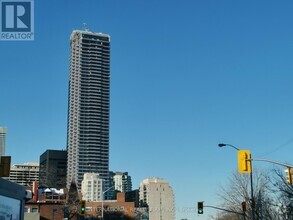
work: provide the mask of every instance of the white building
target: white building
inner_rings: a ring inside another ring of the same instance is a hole
[[[91,202],[102,201],[103,191],[103,181],[97,173],[85,173],[84,176],[83,180],[81,184],[82,199],[88,201],[86,202]]]
[[[10,175],[7,179],[13,182],[26,186],[32,186],[33,182],[35,181],[39,181],[39,163],[35,162],[29,162],[27,163],[14,165],[12,166],[10,171]]]
[[[175,216],[174,201],[174,196],[172,188],[169,185],[166,180],[158,178],[147,178],[140,183],[139,193],[139,197],[140,201],[148,205],[149,209],[149,220],[174,220]]]

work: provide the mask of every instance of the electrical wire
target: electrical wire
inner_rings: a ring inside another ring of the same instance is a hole
[[[276,152],[285,147],[293,142],[293,138],[292,138],[290,139],[285,143],[276,148],[271,150],[272,151],[269,151],[266,153],[258,157],[263,157]]]

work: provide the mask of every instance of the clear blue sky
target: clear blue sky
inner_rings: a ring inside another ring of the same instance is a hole
[[[128,171],[133,179],[133,187],[138,188],[140,181],[148,177],[164,177],[174,189],[177,213],[177,218],[200,219],[206,220],[213,210],[205,208],[205,215],[198,217],[196,213],[184,212],[185,208],[194,208],[197,201],[205,201],[205,205],[217,205],[219,201],[217,195],[220,185],[225,185],[229,176],[237,168],[236,153],[232,148],[221,149],[216,146],[220,142],[231,143],[242,149],[250,149],[253,157],[263,158],[292,163],[293,143],[293,12],[293,2],[264,0],[257,1],[211,0],[156,1],[152,0],[113,0],[61,1],[35,1],[35,40],[31,42],[0,42],[0,92],[1,96],[0,113],[0,126],[8,127],[6,155],[11,155],[13,164],[39,160],[39,156],[47,149],[66,149],[67,108],[69,68],[69,37],[73,29],[82,29],[82,23],[86,22],[91,31],[111,34],[111,105],[110,146],[110,169],[116,171]],[[272,167],[263,163],[254,163],[255,167]]]

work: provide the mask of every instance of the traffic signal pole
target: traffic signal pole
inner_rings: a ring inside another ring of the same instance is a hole
[[[253,189],[253,182],[252,165],[252,161],[250,151],[246,150],[241,150],[233,145],[221,143],[217,145],[220,147],[223,147],[228,146],[233,148],[238,151],[238,169],[240,173],[243,173],[250,174],[251,190],[251,208],[252,220],[255,220],[255,210],[254,212],[255,205]],[[249,163],[249,168],[248,165],[248,161]]]
[[[251,156],[250,152],[245,150],[241,150],[238,148],[230,144],[227,144],[222,143],[218,144],[219,147],[223,147],[228,146],[233,148],[238,151],[238,168],[240,168],[239,171],[241,173],[250,173],[251,191],[251,208],[252,220],[255,220],[255,202],[253,190],[253,182],[252,165],[252,161],[259,161],[268,162],[274,164],[283,166],[288,168],[289,169],[293,168],[293,165],[287,164],[265,159],[257,159],[251,158]],[[244,163],[245,166],[244,166],[243,166],[243,160],[247,162],[250,162],[250,170],[247,170],[248,167],[247,166],[248,163]],[[249,152],[249,158],[245,157],[243,159],[243,154],[247,157]],[[291,179],[290,184],[292,184],[292,177],[290,176]],[[239,160],[242,160],[241,164],[240,162],[239,164]],[[291,175],[290,173],[290,169],[289,171],[289,175]],[[247,169],[243,169],[245,167]]]
[[[251,182],[250,180],[251,184],[251,207],[252,213],[251,211],[252,215],[252,220],[256,219],[255,218],[255,210],[254,212],[255,206],[254,194],[253,189],[253,182],[252,167],[252,161],[250,158],[250,170],[251,168],[250,176]],[[250,157],[251,159],[251,154]]]

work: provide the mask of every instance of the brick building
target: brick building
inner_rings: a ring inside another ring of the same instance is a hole
[[[108,200],[104,201],[103,205],[104,211],[104,216],[106,220],[108,215],[110,217],[116,214],[118,214],[127,217],[130,219],[134,219],[135,213],[135,203],[133,202],[125,202],[125,193],[117,193],[117,200]],[[94,216],[97,217],[102,216],[101,214],[102,206],[102,202],[87,202],[86,205],[86,215]],[[110,218],[113,219],[115,218]]]
[[[46,220],[53,219],[62,219],[65,217],[65,213],[67,208],[64,201],[59,200],[53,201],[49,199],[36,202],[31,200],[25,204],[25,213],[39,213],[40,219]],[[134,202],[125,202],[125,193],[117,193],[117,200],[107,200],[103,202],[104,212],[104,219],[113,219],[117,220],[122,219],[133,220],[135,216],[135,207]],[[91,217],[95,217],[97,218],[102,216],[101,209],[102,211],[102,202],[86,202],[86,212],[84,216],[89,218]],[[76,207],[78,211],[80,207]],[[76,219],[75,217],[70,219]]]

